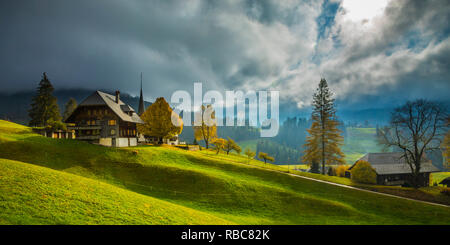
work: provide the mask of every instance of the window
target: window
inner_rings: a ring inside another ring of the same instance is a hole
[[[109,126],[115,126],[116,124],[116,120],[109,120],[108,123]]]
[[[110,132],[111,135],[115,135],[116,133],[114,129],[113,128]]]
[[[88,110],[88,114],[90,117],[91,113],[91,110]]]

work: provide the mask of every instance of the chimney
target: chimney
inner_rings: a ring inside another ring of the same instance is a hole
[[[115,102],[118,103],[119,103],[120,97],[120,91],[117,90],[115,93],[116,97],[115,98]]]

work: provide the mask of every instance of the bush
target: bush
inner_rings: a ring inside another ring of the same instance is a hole
[[[445,195],[450,196],[450,188],[446,188],[442,190],[441,193]]]
[[[356,165],[352,168],[351,173],[351,180],[359,183],[372,184],[376,184],[376,174],[375,170],[371,167],[370,163],[366,161],[361,160],[356,163]]]
[[[314,161],[313,161],[310,167],[310,172],[313,173],[320,173],[320,167],[318,162]]]
[[[327,174],[330,176],[336,176],[336,168],[331,166],[328,168],[328,170]]]
[[[340,165],[336,168],[336,176],[341,177],[345,177],[345,173],[348,169],[349,168],[348,166]]]

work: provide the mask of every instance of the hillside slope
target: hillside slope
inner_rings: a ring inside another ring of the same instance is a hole
[[[191,152],[171,147],[158,147],[146,146],[122,149],[101,147],[72,140],[53,140],[31,133],[29,128],[2,121],[0,121],[0,158],[16,160],[75,174],[96,180],[91,184],[105,182],[117,187],[203,212],[230,222],[241,224],[450,224],[450,208],[441,207],[333,186],[245,165],[246,158],[233,155],[217,155],[209,151]]]
[[[70,174],[12,160],[0,159],[0,224],[229,224],[231,223],[203,212],[194,210],[122,189],[105,183]]]

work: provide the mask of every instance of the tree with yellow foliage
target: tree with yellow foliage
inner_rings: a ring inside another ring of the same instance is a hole
[[[247,163],[249,163],[251,159],[253,159],[255,157],[256,153],[249,148],[247,148],[244,154],[246,155],[248,160]]]
[[[336,110],[334,104],[334,100],[332,97],[332,93],[329,89],[325,79],[321,79],[319,86],[313,97],[313,102],[312,123],[311,128],[306,131],[310,134],[306,139],[304,155],[301,160],[309,165],[310,165],[314,162],[320,162],[322,165],[322,174],[325,174],[325,165],[338,164],[344,164],[344,155],[340,148],[343,143],[343,138],[341,135],[342,131],[338,129],[339,123],[336,116]]]
[[[274,160],[274,157],[269,156],[268,153],[260,152],[259,151],[258,158],[259,158],[264,160],[265,164],[266,164],[267,161],[274,162],[275,158]]]
[[[211,105],[207,105],[206,107],[202,104],[201,109],[201,110],[198,115],[197,114],[196,120],[194,123],[194,135],[195,139],[204,141],[207,149],[209,148],[209,143],[214,139],[217,137],[217,125],[215,116],[215,112]]]
[[[359,183],[372,184],[376,184],[376,172],[371,166],[369,162],[363,160],[359,160],[351,170],[351,180]]]
[[[240,146],[232,139],[228,137],[228,141],[227,139],[226,142],[224,146],[224,149],[227,154],[228,155],[230,151],[234,150],[236,153],[240,154],[242,150]]]
[[[181,117],[172,110],[170,106],[163,97],[159,97],[161,98],[157,98],[155,102],[147,108],[145,112],[139,117],[146,123],[137,125],[138,131],[146,136],[158,137],[161,143],[162,139],[169,138],[181,134],[183,127],[183,123]]]
[[[221,138],[216,138],[214,139],[213,139],[211,143],[215,144],[214,145],[214,149],[216,150],[216,154],[219,154],[220,150],[224,149],[225,146],[227,141],[225,139]]]

